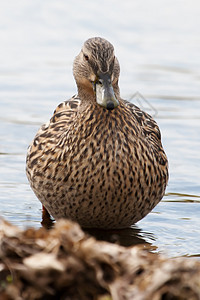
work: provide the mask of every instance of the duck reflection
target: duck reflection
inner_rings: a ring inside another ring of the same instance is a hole
[[[88,228],[82,228],[82,229],[85,233],[90,235],[94,237],[98,240],[105,241],[112,243],[114,243],[127,247],[137,245],[142,245],[146,248],[150,249],[155,250],[155,246],[152,246],[152,243],[148,241],[151,240],[155,240],[153,234],[149,233],[145,233],[136,225],[131,226],[133,227],[122,229],[110,229]],[[55,220],[54,222],[49,214],[46,209],[43,209],[42,214],[42,221],[41,223],[42,227],[46,228],[47,229],[51,229],[54,225]]]
[[[152,245],[153,244],[146,240],[142,233],[142,231],[137,225],[131,226],[133,227],[122,229],[114,229],[110,230],[106,229],[107,230],[92,228],[83,229],[84,231],[92,236],[93,236],[98,240],[100,240],[119,244],[119,245],[127,247],[142,244],[146,247],[151,247]]]

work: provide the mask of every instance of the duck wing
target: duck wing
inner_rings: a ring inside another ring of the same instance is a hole
[[[147,113],[141,110],[140,108],[126,100],[123,100],[124,104],[128,107],[130,111],[132,111],[134,118],[140,129],[144,140],[146,141],[146,145],[151,148],[152,148],[158,160],[161,165],[167,165],[168,163],[167,158],[162,146],[161,137],[161,133],[159,128],[155,120]]]
[[[81,102],[80,98],[76,95],[69,100],[63,102],[59,104],[55,110],[51,119],[50,118],[50,123],[60,122],[61,121],[65,120],[66,123],[66,118],[69,122],[70,121],[73,115],[73,114],[77,112]]]

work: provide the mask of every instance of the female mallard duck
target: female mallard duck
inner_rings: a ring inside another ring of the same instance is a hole
[[[160,131],[152,117],[127,101],[120,98],[118,82],[120,70],[118,61],[114,54],[114,48],[106,39],[94,37],[86,41],[79,55],[75,58],[73,70],[78,89],[78,95],[63,103],[58,106],[49,122],[41,127],[29,148],[27,158],[27,175],[31,186],[36,195],[50,214],[56,219],[65,217],[76,221],[84,227],[119,228],[127,227],[138,221],[148,214],[162,198],[168,181],[168,164],[166,155],[162,147]]]

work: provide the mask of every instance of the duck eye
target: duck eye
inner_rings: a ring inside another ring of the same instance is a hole
[[[84,57],[87,62],[89,59],[88,55],[84,54]]]

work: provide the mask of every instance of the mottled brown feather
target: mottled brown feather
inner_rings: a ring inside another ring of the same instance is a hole
[[[118,60],[113,69],[113,87],[120,104],[117,108],[110,110],[100,107],[96,102],[88,78],[88,89],[83,88],[87,81],[81,85],[81,77],[93,72],[90,66],[87,71],[82,71],[86,66],[80,53],[75,62],[74,72],[77,72],[79,59],[81,67],[75,76],[77,83],[79,95],[74,97],[58,106],[49,122],[41,127],[29,148],[27,156],[27,175],[33,190],[39,199],[51,215],[56,219],[64,217],[74,220],[86,227],[120,228],[127,227],[144,217],[160,201],[164,194],[168,179],[168,162],[161,143],[161,135],[158,126],[151,116],[141,110],[133,104],[120,98],[118,84]],[[92,51],[95,51],[95,43],[104,43],[103,39],[96,38],[92,45]],[[109,47],[109,53],[98,55],[101,57],[114,56]],[[110,46],[109,42],[104,45]],[[97,61],[96,65],[102,62]],[[89,47],[87,42],[87,51]]]

